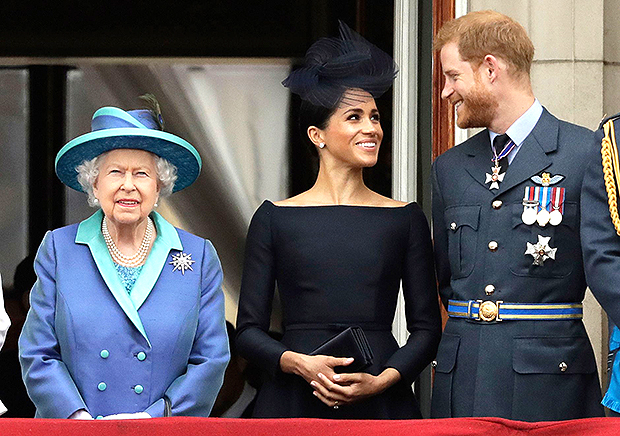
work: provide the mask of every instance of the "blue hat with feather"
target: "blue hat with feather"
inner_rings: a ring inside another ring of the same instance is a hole
[[[173,193],[193,184],[201,170],[202,163],[199,153],[190,143],[175,135],[163,131],[163,119],[159,110],[159,105],[152,95],[141,96],[153,108],[127,111],[114,107],[104,107],[99,109],[94,113],[91,123],[91,131],[70,141],[58,152],[55,162],[56,174],[63,183],[79,192],[83,191],[77,179],[77,166],[108,151],[118,149],[136,149],[148,151],[167,160],[177,168],[177,179],[174,185]]]

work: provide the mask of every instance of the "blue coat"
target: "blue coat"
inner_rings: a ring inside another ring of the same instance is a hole
[[[490,190],[484,175],[490,172],[492,154],[488,129],[483,131],[438,157],[433,166],[433,225],[439,288],[442,300],[488,300],[509,303],[582,303],[586,287],[580,244],[580,193],[585,170],[584,161],[593,144],[593,134],[590,130],[559,120],[544,109],[537,124],[522,144],[498,190]],[[602,416],[601,395],[593,350],[581,320],[523,320],[484,322],[451,317],[448,321],[438,351],[431,412],[432,417],[492,416],[526,421],[557,420]],[[565,188],[564,216],[560,226],[525,225],[521,218],[525,188],[537,185],[531,178],[544,172],[565,177],[557,186]],[[536,243],[539,236],[549,237],[551,246],[558,249],[555,260],[547,259],[542,266],[533,265],[533,257],[525,254],[527,243]]]
[[[224,297],[221,289],[222,273],[218,257],[210,242],[175,228],[156,213],[151,214],[158,233],[146,263],[130,295],[126,292],[116,271],[100,230],[103,214],[100,210],[84,222],[47,232],[36,256],[35,269],[38,278],[31,292],[31,306],[19,342],[23,378],[29,394],[37,409],[36,418],[66,418],[82,407],[93,416],[147,411],[151,416],[163,416],[165,394],[171,401],[173,415],[208,416],[222,383],[229,355],[224,316]],[[190,254],[195,263],[183,273],[171,264],[172,256],[181,252]]]

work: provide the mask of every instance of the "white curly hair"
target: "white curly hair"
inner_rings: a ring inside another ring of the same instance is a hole
[[[77,179],[83,190],[88,196],[88,204],[92,207],[99,207],[99,203],[94,195],[93,188],[95,182],[99,174],[99,168],[102,161],[109,151],[90,160],[86,160],[76,167],[78,174]],[[177,167],[171,163],[166,159],[151,153],[155,159],[158,183],[160,189],[159,198],[164,198],[168,196],[172,193],[177,177]]]

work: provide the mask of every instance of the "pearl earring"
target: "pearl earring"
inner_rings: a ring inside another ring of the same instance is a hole
[[[158,203],[156,201],[154,204],[154,208],[157,208],[158,207]]]
[[[98,199],[96,198],[95,197],[92,201],[93,205],[95,206],[99,206],[100,203]]]
[[[323,142],[322,142],[321,143],[320,142],[318,146],[321,150],[322,149],[327,145]]]

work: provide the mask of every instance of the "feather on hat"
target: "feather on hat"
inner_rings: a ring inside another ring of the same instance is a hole
[[[281,83],[286,87],[306,101],[318,106],[333,107],[341,103],[350,105],[365,99],[365,94],[352,91],[359,88],[377,98],[390,88],[398,72],[398,68],[392,57],[365,39],[339,20],[340,38],[322,38],[315,42],[308,50],[305,56],[304,66],[294,71]]]

